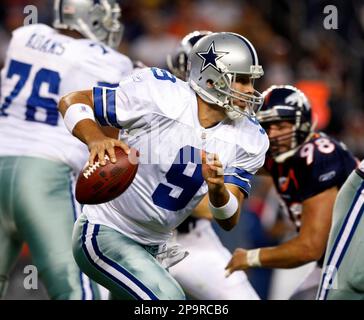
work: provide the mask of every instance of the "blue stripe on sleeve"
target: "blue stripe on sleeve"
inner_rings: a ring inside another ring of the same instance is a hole
[[[254,175],[250,173],[245,170],[235,167],[230,167],[225,169],[224,170],[224,174],[236,174],[242,178],[250,180],[253,176]]]
[[[103,110],[103,89],[99,87],[94,87],[93,89],[93,93],[94,107],[95,117],[100,124],[101,125],[106,126],[108,125],[105,119],[105,116]]]
[[[250,183],[242,180],[233,175],[226,175],[228,176],[224,176],[224,183],[227,183],[232,184],[238,186],[244,194],[248,197],[250,193],[251,187]]]
[[[102,82],[100,80],[97,84],[97,86],[111,88],[117,88],[119,85],[119,83],[114,83]]]
[[[106,107],[107,119],[109,123],[113,126],[117,128],[122,129],[122,127],[118,124],[117,120],[116,111],[116,104],[115,100],[116,92],[115,90],[106,89]]]
[[[246,196],[248,197],[251,189],[251,186],[250,181],[253,176],[254,175],[250,173],[245,170],[235,167],[229,167],[224,170],[224,182],[227,183],[233,184],[239,187]]]

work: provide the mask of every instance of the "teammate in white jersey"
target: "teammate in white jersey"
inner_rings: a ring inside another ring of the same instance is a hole
[[[125,56],[120,54],[108,45],[118,46],[121,38],[120,7],[115,1],[100,1],[98,5],[91,1],[66,0],[54,2],[55,16],[54,28],[41,24],[24,26],[14,31],[7,54],[5,65],[1,73],[0,142],[0,296],[5,293],[9,272],[24,242],[28,243],[33,260],[51,299],[91,299],[96,297],[89,279],[81,273],[72,256],[71,243],[73,225],[77,216],[78,206],[73,197],[73,177],[78,173],[88,157],[87,148],[70,134],[67,130],[57,108],[59,98],[72,90],[87,88],[94,85],[117,84],[121,78],[132,72],[132,62]]]
[[[234,33],[215,33],[205,37],[196,43],[190,54],[188,83],[181,81],[167,71],[155,68],[144,69],[123,80],[116,89],[97,88],[71,93],[61,99],[59,107],[69,130],[89,147],[90,153],[89,161],[92,165],[96,154],[103,165],[105,152],[115,162],[114,146],[118,146],[129,152],[129,145],[140,151],[140,164],[134,181],[124,193],[112,201],[100,205],[84,206],[83,213],[76,222],[73,237],[73,250],[75,259],[83,271],[112,292],[113,297],[121,299],[181,299],[185,297],[182,289],[166,269],[180,258],[177,252],[165,246],[174,229],[186,218],[207,193],[209,198],[209,208],[216,220],[224,229],[229,230],[238,222],[241,200],[250,193],[250,178],[262,166],[269,143],[265,132],[253,116],[262,101],[261,95],[253,89],[253,79],[260,77],[263,73],[254,48],[248,40]],[[100,125],[107,125],[122,129],[121,140],[106,137],[100,129]]]
[[[200,300],[254,300],[259,299],[259,297],[250,283],[244,271],[238,272],[228,278],[225,277],[225,267],[231,257],[231,253],[222,243],[213,228],[211,221],[213,217],[208,208],[206,200],[196,207],[192,214],[178,226],[174,232],[172,243],[176,242],[184,247],[189,253],[188,257],[168,270],[171,274],[178,282],[182,287],[188,297]],[[187,64],[188,56],[194,44],[200,39],[211,32],[207,31],[196,31],[187,35],[181,40],[180,44],[174,53],[167,56],[167,64],[169,69],[174,75],[183,80],[186,80]]]
[[[364,160],[362,160],[357,169],[350,174],[337,195],[334,207],[333,216],[333,220],[326,250],[324,264],[322,269],[320,285],[317,295],[318,300],[364,300],[364,246],[363,239],[364,221],[363,217],[364,209]]]

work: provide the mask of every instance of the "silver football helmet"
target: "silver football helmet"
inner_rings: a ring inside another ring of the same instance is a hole
[[[259,64],[257,55],[254,47],[247,39],[240,35],[229,32],[221,32],[219,33],[213,33],[202,38],[195,44],[190,53],[187,67],[188,81],[193,90],[207,103],[215,104],[225,109],[227,114],[231,119],[235,119],[245,115],[249,117],[254,116],[261,106],[263,102],[263,97],[256,89],[252,94],[244,93],[233,88],[234,83],[239,81],[239,77],[249,77],[249,80],[253,81],[264,74],[262,66]],[[234,104],[237,100],[243,102],[244,107],[240,107]]]
[[[187,70],[187,63],[188,57],[192,48],[196,42],[205,36],[212,33],[211,31],[195,31],[188,34],[183,38],[173,54],[168,54],[166,58],[166,62],[169,70],[176,76],[182,80],[186,82]]]
[[[67,29],[77,31],[85,37],[95,41],[100,41],[108,45],[113,48],[117,48],[121,41],[123,30],[123,26],[120,21],[121,13],[121,9],[117,1],[118,0],[54,0],[54,19],[53,26],[58,29]]]

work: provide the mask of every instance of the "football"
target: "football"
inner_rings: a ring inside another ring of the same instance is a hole
[[[82,204],[98,204],[110,201],[122,194],[129,186],[132,182],[136,174],[138,167],[138,158],[139,154],[137,150],[131,149],[129,157],[121,148],[115,147],[116,163],[112,163],[108,155],[105,155],[105,161],[106,163],[103,167],[96,156],[93,166],[88,166],[88,162],[79,175],[76,186],[76,200]]]

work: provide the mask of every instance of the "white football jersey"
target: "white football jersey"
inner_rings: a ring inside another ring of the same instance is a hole
[[[22,27],[14,31],[8,50],[5,65],[1,73],[0,128],[0,156],[28,156],[39,157],[64,163],[79,171],[87,160],[88,152],[86,146],[68,132],[58,111],[57,106],[60,97],[70,92],[86,89],[96,85],[103,85],[118,84],[121,79],[132,72],[132,63],[129,58],[100,43],[85,39],[76,39],[59,34],[57,30],[41,24]]]
[[[86,205],[83,210],[91,223],[106,225],[119,231],[142,244],[161,244],[169,238],[172,230],[183,221],[209,190],[201,174],[201,150],[217,154],[223,164],[225,182],[238,186],[245,194],[249,194],[251,176],[263,165],[269,144],[267,136],[256,120],[245,117],[234,121],[227,119],[208,129],[203,128],[199,123],[197,98],[195,93],[186,82],[177,79],[167,71],[156,68],[148,68],[137,72],[120,83],[118,88],[112,89],[94,87],[93,93],[95,117],[102,126],[107,124],[121,129],[121,139],[140,151],[140,163],[135,179],[124,193],[112,201],[98,205]]]

